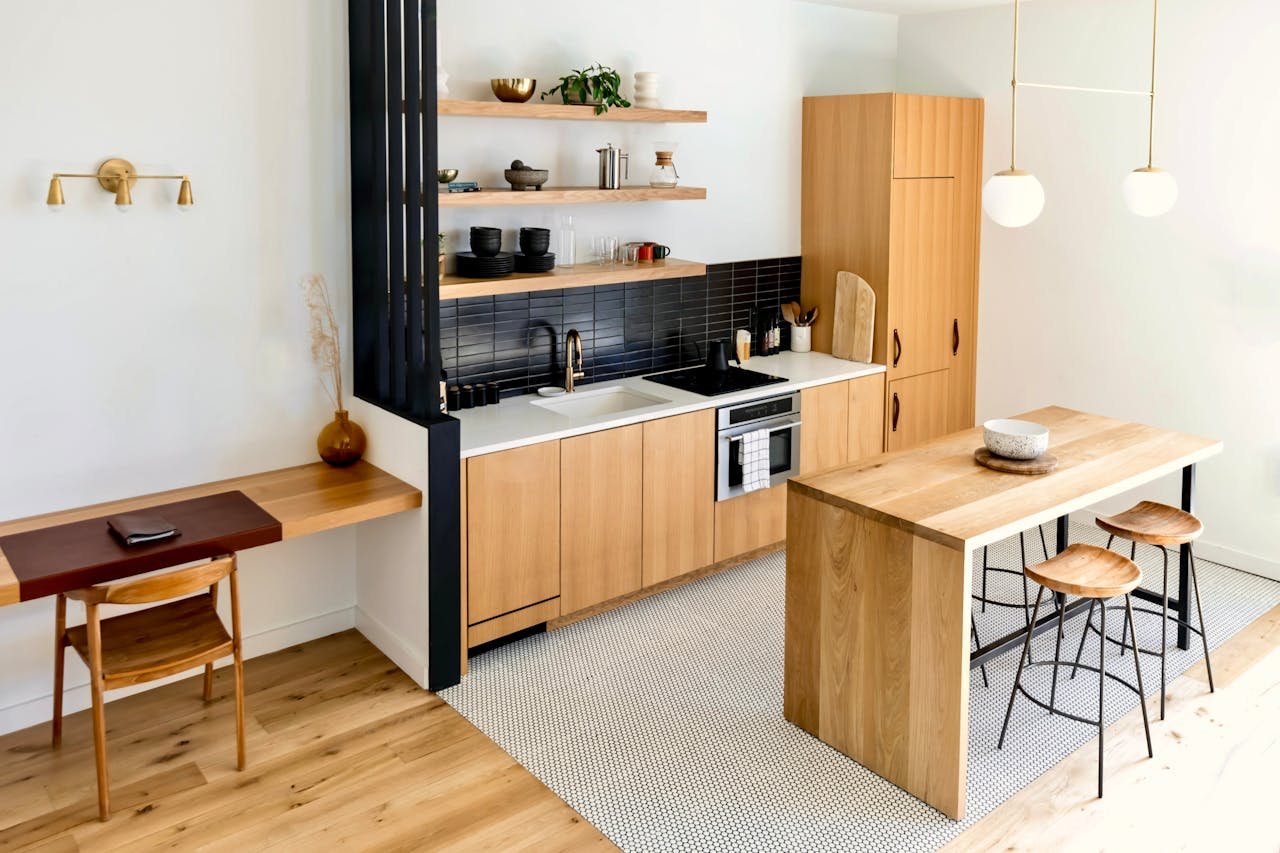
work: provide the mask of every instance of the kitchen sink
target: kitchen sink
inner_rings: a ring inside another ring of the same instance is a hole
[[[557,397],[535,400],[531,404],[566,417],[590,417],[620,413],[671,402],[665,399],[622,387],[613,387],[581,391]]]

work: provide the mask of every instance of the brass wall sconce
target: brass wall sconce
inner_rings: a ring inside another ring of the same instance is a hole
[[[117,211],[127,214],[133,203],[131,190],[138,180],[177,180],[181,182],[177,202],[180,211],[189,211],[194,204],[190,180],[187,175],[142,175],[137,173],[132,163],[121,158],[110,158],[101,163],[96,173],[54,173],[50,183],[46,202],[51,212],[60,212],[65,205],[61,179],[70,178],[95,179],[102,189],[113,194]]]

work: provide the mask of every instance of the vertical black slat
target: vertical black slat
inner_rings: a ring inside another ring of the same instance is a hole
[[[420,0],[403,0],[402,15],[402,33],[404,61],[405,195],[405,224],[407,340],[406,405],[414,415],[420,417],[428,412],[422,402],[427,396],[427,389],[423,387],[424,379],[422,298],[424,239],[422,224],[422,140],[420,112],[417,108],[421,92],[421,65],[420,46],[422,31],[419,16]]]
[[[428,493],[430,505],[428,540],[429,613],[428,680],[430,690],[440,690],[458,683],[461,677],[462,631],[460,602],[461,592],[460,549],[460,421],[437,414],[438,421],[429,426],[428,456],[429,470]]]
[[[391,343],[389,336],[389,295],[388,290],[389,262],[388,255],[389,233],[386,178],[388,125],[385,110],[382,106],[386,97],[386,55],[385,6],[383,0],[370,3],[365,3],[372,8],[372,53],[371,62],[373,73],[369,83],[376,108],[376,117],[372,125],[374,154],[373,173],[377,198],[376,222],[370,227],[376,230],[378,245],[376,257],[377,315],[379,333],[378,362],[379,401],[385,405],[390,404],[392,397]]]
[[[404,159],[403,116],[403,49],[401,33],[401,0],[388,0],[386,10],[387,200],[389,245],[389,294],[390,304],[388,333],[390,337],[391,365],[391,404],[399,409],[405,406],[406,367],[405,350],[405,281],[404,186],[403,163]]]
[[[1192,595],[1190,579],[1191,559],[1191,544],[1182,544],[1179,549],[1179,576],[1178,598],[1176,608],[1178,617],[1181,621],[1177,629],[1177,645],[1179,649],[1185,650],[1189,648],[1190,636],[1188,628]],[[1181,485],[1181,507],[1184,511],[1194,514],[1194,503],[1196,472],[1196,465],[1186,465],[1182,470]]]
[[[348,0],[349,35],[350,161],[351,170],[353,366],[354,393],[365,397],[378,396],[378,362],[383,343],[377,323],[378,286],[376,260],[379,249],[377,238],[380,206],[376,191],[377,179],[374,173],[374,147],[373,122],[381,117],[382,97],[380,87],[375,97],[371,81],[381,79],[381,69],[373,66],[372,8],[363,0]]]
[[[435,191],[423,194],[424,227],[427,243],[424,265],[425,283],[423,294],[425,365],[425,378],[427,387],[437,390],[441,368],[441,338],[439,308],[439,274],[436,235],[439,231],[438,197]],[[422,100],[423,168],[427,182],[430,186],[438,168],[436,82],[437,42],[437,0],[425,0],[422,4],[422,52],[423,96]],[[437,393],[430,395],[429,409],[438,406]]]

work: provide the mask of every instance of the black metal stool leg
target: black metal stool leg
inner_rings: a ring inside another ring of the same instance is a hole
[[[1098,795],[1100,799],[1103,795],[1104,757],[1105,707],[1105,692],[1106,672],[1105,668],[1106,616],[1107,608],[1104,600],[1100,606],[1101,616],[1099,675],[1098,758]]]
[[[1128,635],[1125,629],[1125,625],[1122,625],[1122,634],[1121,641],[1118,652],[1118,657],[1123,657],[1127,649]],[[1131,540],[1131,553],[1130,560],[1136,563],[1136,540]]]
[[[1058,671],[1062,662],[1061,655],[1061,648],[1063,637],[1063,631],[1065,615],[1065,597],[1058,597],[1058,632],[1055,641],[1054,664],[1052,670],[1051,690],[1049,707],[1050,715],[1054,715],[1056,696],[1056,686],[1058,678]]]
[[[1148,715],[1145,700],[1145,692],[1143,684],[1138,646],[1136,636],[1136,632],[1132,612],[1130,594],[1125,594],[1125,603],[1127,618],[1132,644],[1138,688],[1139,703],[1141,707],[1149,758],[1154,756],[1150,731]]]
[[[1044,555],[1046,562],[1050,557],[1047,547],[1047,542],[1042,525],[1037,525],[1042,544]]]
[[[1019,536],[1021,561],[1024,572],[1022,576],[1022,581],[1024,597],[1024,619],[1027,619],[1027,609],[1030,605],[1029,598],[1029,591],[1027,578],[1025,573],[1025,569],[1027,565],[1024,533],[1020,531]],[[1026,624],[1033,624],[1029,620]]]
[[[1045,590],[1042,586],[1037,597],[1032,620],[1027,629],[1025,640],[1008,706],[998,742],[997,748],[1001,750],[1006,735],[1014,703],[1020,684],[1020,680],[1024,667],[1024,663],[1028,659],[1035,623],[1038,618],[1038,612]]]
[[[1161,673],[1160,719],[1164,721],[1166,712],[1166,676],[1167,638],[1169,595],[1168,591],[1169,579],[1169,557],[1167,548],[1160,546],[1163,557],[1162,623],[1161,628],[1161,647],[1160,651]]]
[[[983,568],[981,582],[982,596],[982,601],[980,605],[980,612],[986,613],[987,585],[987,579],[989,562],[988,559],[988,546],[983,546]]]
[[[1078,670],[1083,649],[1092,621],[1092,616],[1097,603],[1096,599],[1091,599],[1087,616],[1082,631],[1081,639],[1070,677],[1073,680]]]
[[[1201,598],[1198,588],[1197,572],[1193,549],[1189,547],[1191,580],[1196,602],[1197,612],[1200,625],[1200,631],[1209,685],[1211,694],[1215,691],[1206,632],[1202,609]]]
[[[976,625],[971,618],[971,634],[975,647],[982,647],[978,636]],[[980,667],[980,671],[982,676],[984,688],[989,688],[989,683],[987,674],[984,663]]]

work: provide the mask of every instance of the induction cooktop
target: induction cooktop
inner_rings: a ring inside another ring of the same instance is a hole
[[[705,396],[716,396],[786,382],[786,378],[730,366],[729,370],[719,370],[703,366],[698,366],[668,372],[648,375],[642,378],[656,383]]]

